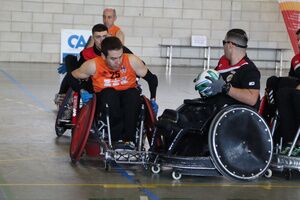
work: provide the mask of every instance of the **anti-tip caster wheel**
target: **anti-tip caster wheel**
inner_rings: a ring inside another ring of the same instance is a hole
[[[182,174],[178,172],[174,171],[172,173],[172,178],[175,180],[180,180],[182,176]]]
[[[265,177],[267,178],[271,178],[272,176],[272,170],[271,169],[267,169],[264,174]]]
[[[161,169],[159,165],[153,165],[152,167],[151,165],[151,170],[154,174],[158,174],[161,170]]]

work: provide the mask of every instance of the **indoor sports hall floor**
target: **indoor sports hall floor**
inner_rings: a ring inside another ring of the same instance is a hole
[[[270,179],[262,178],[254,182],[239,182],[229,181],[221,177],[197,177],[185,176],[179,181],[174,181],[168,172],[164,172],[158,175],[154,175],[140,166],[129,167],[120,165],[109,172],[105,171],[103,163],[99,160],[85,158],[76,165],[71,164],[69,155],[70,133],[57,139],[54,129],[54,125],[57,109],[53,102],[54,95],[58,90],[60,78],[56,71],[56,64],[10,63],[0,63],[0,200],[111,200],[121,200],[125,199],[136,200],[145,200],[149,199],[158,200],[179,200],[202,199],[207,200],[211,199],[218,200],[265,200],[300,199],[300,177],[296,175],[290,180],[286,180],[282,174],[276,174]],[[157,74],[159,78],[157,101],[160,107],[159,115],[166,108],[174,109],[180,105],[185,98],[194,98],[199,95],[194,91],[193,80],[197,73],[201,72],[202,68],[178,67],[173,67],[171,72],[166,71],[165,67],[151,67],[151,71]],[[262,88],[264,88],[266,77],[275,74],[274,70],[262,71]],[[144,89],[146,96],[148,91]]]

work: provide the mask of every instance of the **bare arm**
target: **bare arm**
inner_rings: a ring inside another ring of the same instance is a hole
[[[228,93],[229,96],[241,102],[251,106],[254,106],[257,101],[259,97],[259,90],[257,89],[243,89],[231,87]]]
[[[125,38],[125,34],[120,30],[116,33],[116,37],[118,37],[124,46]]]
[[[81,68],[75,69],[77,70],[72,71],[72,76],[77,79],[84,79],[88,78],[92,75],[95,74],[96,70],[96,63],[94,59],[90,59],[92,60],[89,60],[83,63],[80,67]]]
[[[129,60],[131,65],[136,73],[136,75],[140,77],[144,77],[146,74],[148,70],[148,69],[144,63],[143,63],[141,59],[136,56],[132,54],[128,54]]]
[[[156,98],[156,94],[158,83],[158,79],[156,75],[151,73],[150,71],[145,65],[142,61],[141,59],[132,54],[129,54],[129,60],[131,65],[135,71],[137,75],[137,76],[141,77],[147,81],[149,87],[150,95],[151,100],[154,100],[154,102]]]

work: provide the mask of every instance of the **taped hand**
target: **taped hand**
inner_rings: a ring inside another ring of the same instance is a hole
[[[63,63],[59,65],[57,69],[57,70],[59,74],[63,74],[67,72],[67,68],[65,64]]]
[[[83,90],[80,90],[80,94],[83,104],[89,103],[88,102],[93,96],[93,94],[91,94],[85,90],[81,89]]]

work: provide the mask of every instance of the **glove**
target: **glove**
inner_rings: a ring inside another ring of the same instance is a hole
[[[151,99],[150,102],[153,110],[155,114],[156,117],[158,112],[159,107],[155,100],[156,99]]]
[[[60,64],[58,68],[57,69],[57,70],[59,74],[63,74],[67,72],[67,68],[65,64],[63,63],[61,64]]]
[[[80,94],[83,104],[89,103],[88,102],[93,96],[93,94],[91,94],[85,90],[81,89],[83,90],[80,90]]]
[[[213,83],[209,83],[208,85],[208,89],[207,89],[209,94],[211,94],[208,96],[213,96],[219,93],[222,93],[224,86],[226,83],[220,75],[220,78],[217,80],[216,80],[212,78],[207,76],[208,77],[204,77],[208,79]]]

